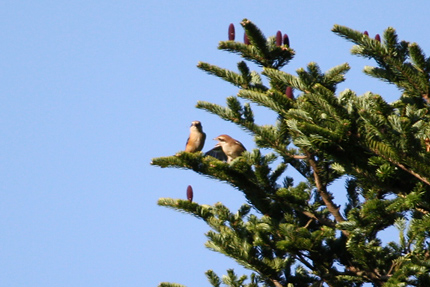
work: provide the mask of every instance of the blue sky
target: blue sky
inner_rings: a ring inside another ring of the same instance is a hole
[[[194,107],[198,99],[223,104],[226,97],[237,93],[235,88],[197,69],[196,64],[201,60],[234,70],[238,57],[216,49],[218,41],[227,39],[228,24],[235,23],[238,41],[244,36],[238,23],[245,17],[257,24],[267,36],[274,35],[278,29],[289,35],[291,44],[297,55],[284,70],[290,73],[314,60],[324,70],[348,61],[352,68],[340,89],[350,88],[360,94],[370,90],[392,101],[399,95],[396,89],[362,74],[363,65],[373,64],[367,60],[350,55],[351,44],[333,34],[330,30],[334,24],[340,24],[375,35],[391,25],[396,29],[401,39],[419,43],[428,54],[430,49],[428,9],[430,5],[427,1],[414,1],[407,5],[402,1],[223,1],[9,1],[0,2],[0,231],[0,286],[128,286],[154,286],[163,281],[177,282],[191,287],[209,286],[203,273],[210,268],[222,276],[229,267],[243,273],[234,261],[204,248],[206,225],[195,218],[155,205],[159,197],[185,198],[186,186],[193,185],[196,203],[211,204],[220,201],[235,211],[244,201],[243,195],[229,186],[184,170],[162,169],[150,165],[151,158],[171,155],[183,149],[191,120],[200,120],[208,136],[205,151],[215,144],[210,139],[224,132],[238,139],[249,149],[256,147],[251,137],[235,126]],[[257,122],[272,123],[275,115],[257,108]],[[343,192],[341,184],[331,187],[335,195]],[[398,234],[388,234],[394,241]]]

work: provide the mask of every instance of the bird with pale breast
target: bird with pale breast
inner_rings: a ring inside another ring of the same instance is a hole
[[[203,131],[203,129],[200,121],[194,121],[191,123],[190,130],[190,134],[185,147],[185,152],[187,152],[194,153],[202,150],[205,142],[206,136],[206,135]]]
[[[223,161],[227,161],[229,163],[236,158],[242,155],[242,154],[246,149],[241,142],[238,141],[228,135],[224,134],[213,139],[218,141],[214,148],[205,153],[205,155],[209,155]]]

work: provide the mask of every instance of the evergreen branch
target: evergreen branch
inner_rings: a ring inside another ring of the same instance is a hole
[[[390,158],[390,157],[383,154],[376,148],[375,148],[371,150],[376,154],[380,156],[386,160],[397,166],[403,170],[407,172],[415,177],[424,183],[428,185],[430,185],[430,180],[426,177],[423,176],[411,169],[406,166],[393,158]]]
[[[364,71],[367,74],[397,86],[402,90],[415,97],[416,103],[423,104],[416,100],[423,98],[428,101],[430,86],[429,82],[430,76],[430,68],[429,63],[421,49],[416,43],[410,44],[404,41],[398,42],[396,33],[394,29],[390,27],[384,31],[384,42],[383,44],[362,34],[358,31],[353,30],[339,25],[335,25],[332,31],[341,36],[357,44],[352,49],[352,54],[356,54],[368,58],[373,58],[378,64],[380,68],[366,67]],[[411,58],[412,63],[407,62],[407,58]]]
[[[248,45],[241,43],[237,42],[225,41],[220,41],[219,44],[218,49],[238,54],[243,57],[243,58],[252,62],[260,66],[265,66],[270,65],[261,54],[262,54],[262,51],[258,49],[255,45]]]
[[[305,87],[304,92],[310,92],[315,91],[315,88],[319,87],[323,87],[329,91],[334,92],[337,84],[345,80],[343,73],[349,70],[349,65],[347,64],[340,65],[328,71],[328,75],[321,72],[320,67],[316,63],[312,62],[308,64],[306,70],[301,68],[296,71],[298,75],[299,80]]]
[[[244,88],[248,87],[249,81],[250,80],[246,79],[241,75],[229,70],[221,68],[217,66],[202,62],[199,62],[197,66],[199,68],[203,70],[212,75],[214,75],[225,80],[225,81],[229,82],[238,87],[242,87]]]
[[[238,278],[233,269],[229,269],[228,271],[227,269],[227,276],[223,276],[223,282],[228,286],[234,287],[237,286],[243,286],[243,282],[248,278],[246,277],[248,276],[244,275],[239,278]]]
[[[264,93],[258,91],[252,90],[240,90],[238,94],[239,97],[250,100],[258,105],[266,107],[276,112],[281,116],[285,115],[285,112],[289,110],[293,105],[292,100],[288,99],[285,95],[278,92],[269,90]]]
[[[359,31],[348,28],[344,26],[338,25],[334,25],[332,31],[338,35],[358,45],[351,48],[351,53],[362,56],[368,58],[373,58],[378,61],[385,55],[387,51],[383,45],[377,40],[371,38]]]
[[[159,198],[157,205],[167,207],[178,211],[190,214],[207,222],[210,222],[210,219],[215,217],[215,215],[213,207],[206,205],[200,205],[196,203],[186,200],[167,198]],[[217,226],[213,225],[211,226],[215,228]]]
[[[313,173],[316,186],[317,190],[331,214],[333,215],[337,222],[344,222],[345,220],[342,216],[339,211],[339,207],[334,204],[332,200],[332,198],[328,193],[324,184],[320,176],[320,171],[318,167],[315,159],[314,156],[309,153],[308,154],[308,161],[313,170]],[[342,233],[348,236],[348,232],[342,229]]]
[[[263,258],[260,254],[265,247],[258,244],[253,238],[253,224],[251,219],[239,230],[234,230],[226,226],[220,226],[218,233],[212,232],[211,231],[207,233],[209,240],[205,246],[214,251],[219,252],[234,259],[242,265],[257,272],[262,276],[271,280],[278,277],[276,267],[271,263],[277,261],[284,265],[283,263],[275,259],[272,260]],[[227,278],[223,278],[224,283],[233,282],[238,281],[237,277],[232,274],[230,274],[227,282]],[[245,278],[243,277],[239,280],[243,281]]]
[[[388,138],[386,132],[379,131],[377,126],[380,126],[380,129],[385,130],[389,124],[393,130],[397,129],[400,134],[406,135],[408,130],[410,130],[411,123],[405,124],[405,120],[400,121],[398,116],[389,116],[390,122],[381,116],[376,116],[376,119],[369,119],[375,115],[372,115],[370,110],[367,116],[362,113],[362,119],[368,124],[365,124],[365,133],[367,140],[366,144],[369,149],[370,150],[381,157],[411,174],[428,185],[430,183],[429,179],[415,170],[424,170],[427,165],[426,161],[423,162],[414,153],[412,158],[406,156],[401,147],[392,146],[402,144],[402,140]],[[406,149],[411,146],[410,142],[404,145],[405,152],[410,152]],[[421,161],[423,168],[420,168],[419,164]],[[426,169],[426,174],[430,173]],[[407,166],[403,163],[408,163],[408,166]],[[374,120],[374,123],[370,122]],[[376,134],[378,138],[375,138]],[[403,127],[399,125],[404,125]]]
[[[344,63],[329,69],[324,75],[327,82],[332,83],[340,83],[344,81],[345,81],[345,75],[350,69],[350,67],[348,63]]]
[[[280,283],[278,283],[280,282],[274,279],[270,279],[275,286],[278,287],[285,287]]]
[[[315,115],[314,119],[318,119],[321,123],[330,123],[334,122],[339,124],[335,126],[342,126],[346,122],[348,122],[349,115],[345,108],[340,104],[339,100],[332,92],[328,93],[312,92],[304,95],[298,102],[298,106],[309,113],[313,113]]]
[[[249,68],[245,62],[243,61],[242,61],[238,63],[238,68],[241,73],[243,78],[247,80],[246,81],[247,83],[251,82],[252,78]]]
[[[363,70],[364,73],[374,78],[379,79],[380,79],[385,82],[390,83],[392,82],[389,79],[393,76],[391,71],[387,71],[386,69],[377,67],[369,66],[365,66]]]
[[[241,23],[240,23],[244,29],[252,46],[255,47],[257,53],[260,59],[259,59],[262,64],[265,65],[266,59],[270,58],[270,55],[268,47],[266,45],[267,41],[266,38],[261,30],[253,23],[247,19],[243,19]]]
[[[219,105],[203,101],[198,101],[196,108],[202,109],[207,111],[213,114],[215,114],[224,119],[232,122],[240,126],[240,127],[249,129],[251,127],[255,125],[254,122],[253,113],[249,105],[245,104],[242,108],[241,104],[237,98],[232,96],[227,98],[227,102],[228,108],[223,107]]]
[[[291,164],[295,169],[305,177],[307,177],[306,167],[301,160],[308,157],[305,155],[301,155],[297,154],[296,150],[292,148],[287,148],[290,143],[290,137],[282,134],[284,133],[275,127],[269,125],[265,126],[260,126],[253,124],[251,125],[246,125],[246,129],[255,135],[255,141],[257,145],[261,148],[270,148],[277,152],[281,156],[283,157],[285,163]]]
[[[250,156],[246,157],[246,153],[242,158],[243,160],[237,159],[230,164],[222,162],[210,156],[205,156],[201,153],[194,154],[185,152],[180,152],[175,156],[154,158],[150,164],[159,166],[163,168],[165,167],[190,169],[200,174],[222,181],[226,182],[242,191],[249,202],[259,211],[264,214],[268,214],[276,218],[282,218],[282,210],[272,208],[277,203],[267,196],[275,193],[275,186],[265,184],[256,174],[250,166],[258,162],[258,158]]]
[[[289,86],[303,91],[306,89],[305,88],[301,83],[298,78],[292,75],[274,68],[269,68],[265,67],[263,70],[262,75],[263,75],[267,76],[270,80],[271,87],[276,90],[282,92],[286,90],[287,86]]]
[[[298,214],[302,214],[306,217],[301,218],[299,222],[306,222],[305,229],[309,227],[311,221],[315,221],[323,225],[333,228],[336,226],[335,222],[329,219],[325,211],[319,212],[316,210],[320,207],[318,203],[314,206],[308,206],[311,194],[304,191],[308,188],[306,184],[302,182],[296,187],[281,188],[277,190],[275,200],[283,205],[287,205],[292,210],[287,210],[286,213],[289,214],[294,211]],[[319,229],[320,225],[315,224],[310,228]],[[301,225],[303,223],[298,223]]]
[[[244,19],[241,23],[250,42],[250,45],[233,41],[221,41],[219,44],[218,49],[227,51],[238,54],[244,58],[260,66],[277,68],[278,69],[287,64],[294,56],[294,50],[285,45],[279,46],[276,45],[273,37],[266,39],[266,38],[260,29],[251,22],[246,19]]]
[[[336,225],[333,221],[326,219],[320,216],[315,215],[315,214],[305,210],[301,212],[306,216],[308,217],[312,220],[315,220],[321,223],[321,224],[329,227],[334,228]]]
[[[373,40],[361,32],[357,30],[354,30],[345,26],[335,24],[332,29],[333,30],[331,31],[340,36],[357,44],[363,43],[364,42],[369,39],[369,40]]]
[[[388,66],[392,68],[390,69],[385,68],[387,67],[377,68],[366,66],[364,70],[365,73],[373,77],[378,78],[390,83],[397,85],[400,89],[405,90],[412,94],[416,94],[420,97],[428,94],[428,84],[422,81],[421,75],[417,74],[413,67],[408,63],[401,64],[396,61],[394,61],[389,58],[385,58],[383,63],[382,60],[380,66]]]
[[[233,118],[233,115],[230,110],[226,108],[219,105],[204,101],[198,101],[196,105],[196,108],[205,110],[210,113],[217,115],[224,119],[229,119]]]
[[[269,177],[270,182],[275,183],[284,172],[287,168],[287,165],[284,163],[282,163],[277,166],[277,167],[272,173]]]
[[[209,270],[205,273],[208,279],[212,286],[217,287],[219,287],[221,284],[221,280],[219,276],[212,270]]]
[[[408,46],[409,50],[409,54],[411,58],[412,62],[416,69],[423,73],[428,72],[428,67],[426,58],[424,53],[417,43],[412,43]]]

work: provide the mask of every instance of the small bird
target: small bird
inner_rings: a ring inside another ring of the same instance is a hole
[[[242,154],[246,149],[241,142],[234,139],[228,135],[223,134],[213,139],[218,141],[214,148],[205,153],[205,155],[209,155],[223,161],[227,161],[229,163],[236,158],[242,155]]]
[[[200,121],[193,121],[191,124],[190,130],[190,134],[185,147],[185,152],[187,152],[194,153],[202,150],[205,142],[206,136],[206,135],[203,131]]]

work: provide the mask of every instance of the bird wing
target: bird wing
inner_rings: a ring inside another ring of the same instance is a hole
[[[225,162],[227,161],[227,157],[223,151],[221,146],[215,146],[214,148],[210,150],[205,153],[205,156],[211,156]]]
[[[246,149],[242,143],[238,141],[234,141],[237,142],[235,143],[242,147],[245,152],[246,150]]]

